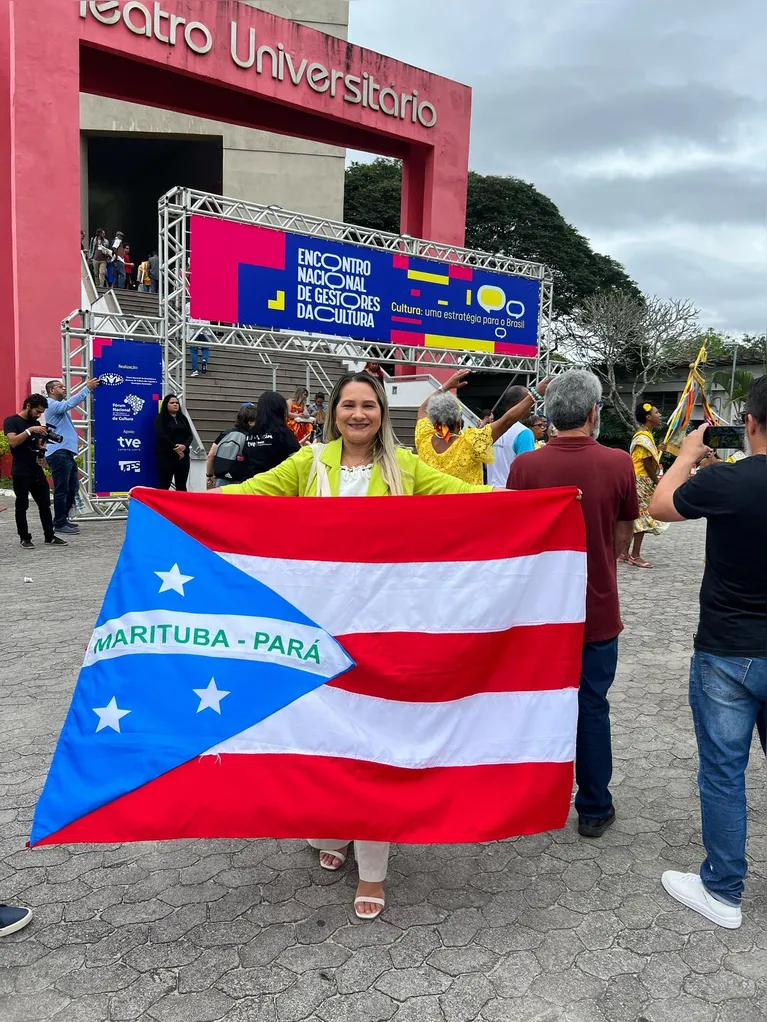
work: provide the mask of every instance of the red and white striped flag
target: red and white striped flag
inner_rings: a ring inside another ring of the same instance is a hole
[[[139,503],[177,529],[195,550],[250,585],[256,579],[338,642],[337,664],[330,680],[312,678],[312,687],[246,728],[225,732],[196,755],[80,816],[51,837],[55,841],[158,839],[185,837],[299,837],[331,835],[361,839],[422,843],[486,841],[563,827],[571,798],[586,583],[585,529],[575,489],[562,489],[464,496],[344,499],[249,498],[139,491]],[[231,634],[225,649],[196,651],[228,658],[229,678],[196,683],[192,723],[210,721],[222,728],[238,682],[256,684],[260,665],[230,649],[239,625],[220,625]],[[107,703],[116,682],[109,680],[92,717],[84,710],[89,742],[113,741],[117,750],[129,723],[139,726],[139,707],[127,689]],[[108,648],[109,621],[99,627],[83,675],[99,655],[109,670],[129,660],[140,665],[142,684],[163,687],[164,649],[139,647],[127,660],[119,647]],[[204,578],[187,547],[178,547],[173,571],[146,571],[164,580],[158,599],[172,598],[168,606],[194,610],[194,577]],[[231,622],[251,613],[231,580],[214,593],[216,620]],[[162,610],[123,616],[146,629]],[[173,649],[166,653],[195,667],[201,660]],[[144,523],[146,542],[159,535]]]

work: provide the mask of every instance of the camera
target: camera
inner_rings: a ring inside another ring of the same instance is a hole
[[[51,427],[47,426],[46,429],[46,435],[43,442],[62,443],[64,439],[62,435],[54,431]]]

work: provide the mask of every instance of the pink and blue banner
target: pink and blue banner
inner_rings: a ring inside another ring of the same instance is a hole
[[[425,258],[209,217],[191,216],[190,283],[191,316],[195,319],[284,331],[327,334],[406,345],[528,356],[537,355],[540,290],[540,281],[442,260]]]

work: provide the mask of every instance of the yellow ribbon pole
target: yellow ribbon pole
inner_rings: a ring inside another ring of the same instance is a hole
[[[671,454],[678,455],[678,445],[671,443],[671,438],[678,428],[679,422],[689,394],[697,382],[703,393],[704,379],[698,367],[706,363],[707,355],[705,345],[700,350],[694,362],[690,365],[690,369],[687,380],[679,401],[669,420],[667,431],[663,442]]]

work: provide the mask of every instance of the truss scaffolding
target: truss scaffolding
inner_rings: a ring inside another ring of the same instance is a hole
[[[177,394],[185,406],[187,349],[192,344],[251,349],[276,374],[274,356],[285,355],[305,362],[308,372],[327,383],[325,371],[316,359],[331,357],[343,362],[376,362],[421,367],[425,371],[445,367],[511,374],[530,380],[549,370],[548,352],[553,311],[553,278],[548,266],[432,241],[368,229],[336,221],[185,188],[173,188],[159,202],[160,314],[156,317],[77,309],[62,324],[63,378],[68,391],[89,377],[95,337],[123,338],[163,344],[163,391]],[[193,214],[253,224],[426,258],[432,258],[540,281],[539,349],[545,356],[527,357],[464,350],[432,348],[309,333],[274,331],[252,326],[201,322],[191,318],[188,292],[189,220]],[[93,491],[94,472],[92,399],[89,395],[74,423],[80,443],[80,490],[85,506],[83,518],[123,518],[127,511],[127,498],[100,496]]]

